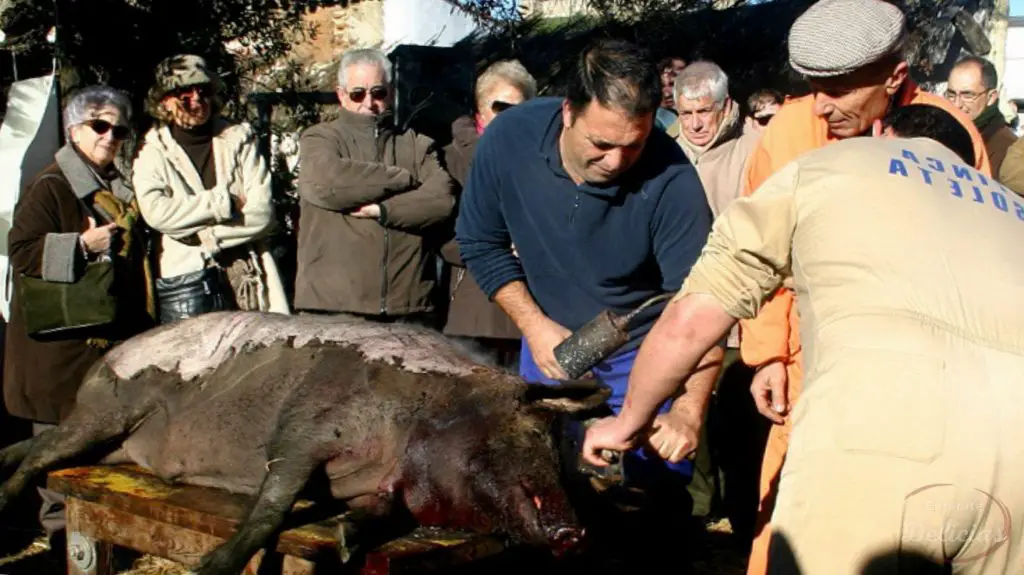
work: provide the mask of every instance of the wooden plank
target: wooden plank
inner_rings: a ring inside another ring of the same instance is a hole
[[[47,484],[49,489],[67,496],[105,505],[134,515],[185,528],[226,540],[234,533],[240,521],[246,516],[251,498],[218,490],[187,486],[173,486],[136,467],[95,466],[62,470],[50,474]],[[334,551],[337,541],[335,530],[340,528],[341,520],[336,518],[310,524],[310,516],[301,514],[290,518],[290,523],[279,539],[279,550],[283,553],[300,557],[314,557],[326,550]],[[306,511],[311,509],[309,502],[298,502],[294,511]]]
[[[132,521],[147,520],[161,526],[161,533],[150,536],[159,539],[170,536],[178,537],[180,531],[207,536],[216,542],[231,538],[248,509],[250,498],[213,489],[170,485],[144,470],[134,466],[97,466],[68,469],[51,473],[48,478],[48,488],[72,498],[95,505]],[[451,532],[432,528],[420,528],[409,535],[387,543],[367,552],[362,574],[379,575],[400,572],[426,572],[448,568],[502,552],[506,547],[496,538]],[[323,507],[317,509],[308,502],[299,502],[278,540],[276,551],[284,555],[314,561],[337,557],[338,530],[342,528],[343,516],[336,516],[311,523],[331,510]],[[179,560],[157,552],[152,552],[125,544],[137,550]]]
[[[223,540],[206,534],[130,514],[107,506],[73,498],[67,498],[66,503],[68,533],[77,532],[97,540],[124,547],[140,552],[176,561],[190,568],[196,567],[203,556],[221,544]],[[284,556],[282,571],[283,575],[313,575],[314,563],[309,560],[292,556]],[[246,568],[246,573],[256,573],[264,554],[262,550],[250,562]],[[95,575],[107,575],[108,573],[96,572]],[[72,575],[71,565],[69,560],[69,575]]]
[[[78,532],[93,539],[176,561],[190,568],[196,567],[203,556],[224,542],[221,538],[138,516],[103,505],[68,497],[66,504],[69,533]],[[443,572],[455,566],[501,552],[505,548],[492,539],[480,538],[473,545],[462,544],[453,546],[450,550],[442,549],[425,537],[397,540],[369,553],[363,565],[352,565],[341,571],[363,575],[388,575]],[[319,561],[285,555],[274,557],[275,561],[280,561],[283,575],[313,575],[319,562],[336,568],[338,561],[333,557],[318,557]],[[249,563],[244,571],[246,575],[256,575],[266,553],[261,550]],[[90,571],[87,575],[112,575],[111,571]],[[86,575],[86,573],[71,570],[73,563],[69,561],[69,575]],[[100,545],[108,549],[110,545]]]

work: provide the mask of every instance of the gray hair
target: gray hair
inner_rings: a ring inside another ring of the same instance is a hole
[[[476,80],[475,97],[478,107],[486,93],[492,89],[497,82],[505,82],[511,85],[521,92],[527,101],[537,95],[537,83],[535,79],[519,60],[502,60],[491,64]]]
[[[709,61],[698,61],[687,66],[676,76],[674,84],[674,95],[676,102],[681,98],[693,100],[710,96],[720,108],[728,97],[728,77],[718,65]]]
[[[370,64],[378,66],[382,69],[386,84],[390,85],[392,80],[392,64],[383,51],[375,48],[362,48],[348,50],[342,55],[339,66],[337,77],[337,84],[338,88],[346,88],[345,72],[351,66],[359,64]]]
[[[81,124],[93,118],[96,112],[107,107],[112,107],[118,110],[124,123],[128,124],[131,120],[132,108],[130,101],[125,94],[108,86],[94,85],[85,88],[77,92],[68,102],[63,111],[64,128],[67,135],[72,126]]]

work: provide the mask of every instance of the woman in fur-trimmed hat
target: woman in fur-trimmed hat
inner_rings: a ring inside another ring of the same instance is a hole
[[[220,117],[220,81],[201,57],[194,55],[175,55],[159,63],[145,108],[157,123],[146,135],[133,167],[133,183],[143,217],[151,227],[162,234],[156,272],[156,286],[161,323],[167,323],[204,313],[227,309],[255,310],[290,313],[276,264],[264,240],[271,231],[274,221],[269,170],[257,149],[256,137],[248,124],[234,124]]]

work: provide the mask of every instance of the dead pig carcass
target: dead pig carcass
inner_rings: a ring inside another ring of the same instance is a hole
[[[401,505],[421,524],[506,534],[516,541],[561,550],[579,543],[583,532],[560,484],[558,458],[546,426],[557,412],[591,409],[606,400],[608,390],[580,382],[559,388],[525,384],[521,379],[475,363],[442,335],[419,327],[319,316],[288,316],[250,312],[213,313],[145,332],[114,348],[90,370],[79,392],[75,409],[59,427],[0,452],[0,471],[21,464],[0,489],[0,509],[22,491],[33,477],[93,448],[109,446],[97,460],[109,464],[134,462],[170,482],[215,488],[256,496],[252,508],[234,537],[201,560],[199,574],[238,573],[279,527],[310,478],[326,478],[332,496],[372,516],[385,517]]]

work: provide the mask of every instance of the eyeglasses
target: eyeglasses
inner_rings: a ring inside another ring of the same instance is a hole
[[[211,85],[207,84],[198,84],[179,88],[170,92],[170,95],[180,99],[193,94],[199,98],[209,98],[213,93],[213,89]]]
[[[84,124],[89,126],[97,135],[102,135],[112,130],[112,135],[115,140],[124,140],[130,134],[130,127],[123,125],[114,125],[107,121],[100,119],[95,119],[84,122]]]
[[[496,114],[497,114],[513,107],[517,104],[514,104],[498,100],[494,100],[491,105],[491,110]]]
[[[987,91],[982,93],[977,93],[970,91],[957,92],[952,90],[946,90],[944,95],[950,102],[956,101],[958,98],[966,103],[972,103],[987,93]]]
[[[769,115],[757,116],[753,116],[754,120],[761,126],[767,126],[771,119],[773,118],[774,114],[767,114]]]
[[[359,103],[363,102],[368,92],[372,100],[384,100],[388,94],[388,87],[381,85],[374,86],[368,90],[361,87],[355,88],[348,92],[348,95],[351,101],[355,103]]]

